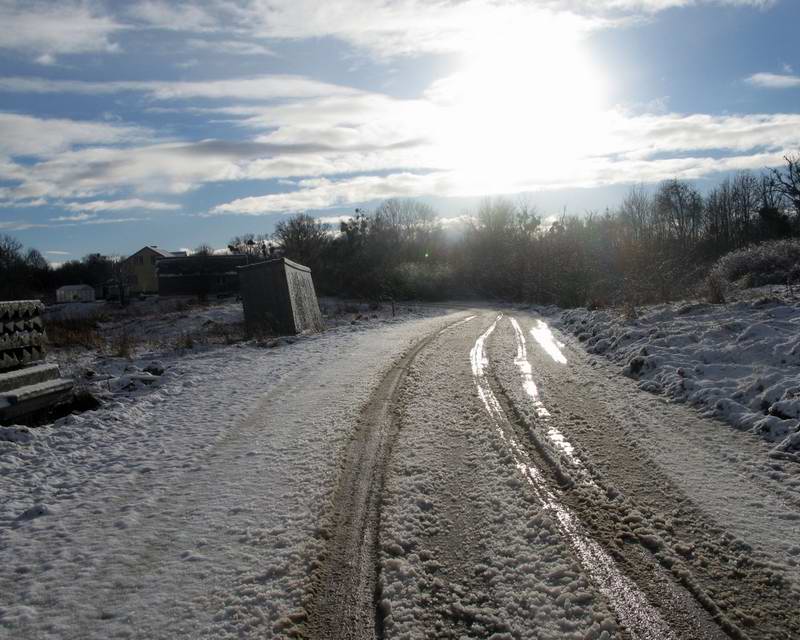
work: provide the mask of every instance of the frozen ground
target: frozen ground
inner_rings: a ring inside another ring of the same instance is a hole
[[[149,393],[175,376],[175,368],[185,355],[219,347],[240,344],[273,348],[291,344],[302,337],[262,337],[257,340],[248,339],[244,332],[242,302],[231,299],[200,305],[194,299],[149,297],[142,300],[135,299],[125,310],[101,301],[93,303],[68,303],[48,307],[46,321],[89,321],[92,349],[85,346],[57,346],[49,350],[48,361],[59,364],[63,376],[73,378],[79,390],[89,392],[101,400],[131,398]],[[356,301],[321,298],[320,305],[326,327],[358,330],[393,321],[417,319],[445,313],[447,307],[426,307],[413,304],[397,304],[393,316],[390,304],[375,305]]]
[[[0,430],[0,638],[245,638],[452,639],[594,638],[714,640],[730,637],[761,639],[800,637],[800,545],[800,469],[791,453],[770,454],[773,445],[746,431],[729,428],[662,394],[645,393],[612,361],[583,349],[588,340],[566,335],[529,309],[404,309],[396,319],[351,305],[333,314],[331,330],[320,336],[220,343],[198,339],[192,348],[158,348],[138,342],[130,359],[93,354],[72,367],[105,404],[100,408],[31,430]],[[361,627],[331,630],[318,622],[353,597],[338,588],[335,577],[347,574]],[[674,323],[717,309],[671,310]],[[587,326],[600,316],[571,314]],[[226,304],[207,311],[224,316]]]
[[[388,365],[421,333],[434,330],[444,321],[435,316],[345,324],[327,333],[268,348],[247,344],[198,350],[159,359],[164,371],[156,381],[125,391],[119,375],[111,384],[121,389],[100,410],[64,418],[55,424],[30,430],[30,437],[0,440],[0,635],[16,638],[237,637],[255,629],[276,636],[302,614],[304,591],[319,542],[318,521],[336,477],[338,456],[362,405]]]
[[[620,365],[624,374],[636,380],[641,389],[692,404],[705,415],[722,419],[739,429],[751,431],[775,444],[775,451],[791,456],[800,451],[800,317],[800,300],[781,287],[767,288],[742,292],[727,304],[713,305],[701,302],[666,304],[642,308],[636,318],[627,318],[615,311],[569,310],[561,315],[561,326],[575,334],[589,353],[607,358]]]

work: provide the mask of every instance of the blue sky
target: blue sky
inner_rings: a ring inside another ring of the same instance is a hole
[[[457,217],[487,194],[527,198],[545,215],[566,209],[574,213],[615,205],[632,183],[684,177],[705,190],[727,172],[780,165],[783,154],[800,152],[800,59],[795,41],[800,5],[796,0],[449,0],[343,0],[337,3],[305,0],[210,0],[206,2],[0,1],[0,228],[57,263],[93,252],[124,255],[148,243],[175,249],[207,243],[223,248],[234,234],[270,232],[277,219],[301,210],[328,221],[391,197],[416,197],[432,203],[443,217]]]

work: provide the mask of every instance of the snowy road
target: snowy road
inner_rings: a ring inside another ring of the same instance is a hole
[[[795,464],[770,457],[768,443],[640,391],[532,312],[476,309],[364,328],[345,327],[274,350],[232,346],[187,357],[173,382],[130,407],[109,407],[58,426],[38,430],[32,443],[0,443],[0,638],[226,638],[259,637],[358,638],[800,638],[800,474]]]

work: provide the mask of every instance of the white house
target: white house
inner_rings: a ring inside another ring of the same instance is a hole
[[[92,286],[80,284],[82,285],[69,285],[63,286],[57,289],[56,294],[57,302],[61,303],[68,302],[91,302],[95,300],[95,291]]]

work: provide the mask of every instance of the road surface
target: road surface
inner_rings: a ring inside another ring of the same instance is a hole
[[[543,318],[531,312],[480,308],[298,342],[261,370],[264,352],[247,354],[253,401],[237,405],[231,398],[225,370],[162,400],[153,411],[168,414],[173,406],[203,397],[203,411],[147,450],[125,449],[122,474],[108,474],[90,490],[82,485],[63,503],[50,495],[50,514],[5,521],[1,539],[8,560],[0,571],[0,636],[19,638],[183,637],[424,638],[800,638],[798,523],[800,519],[798,471],[789,463],[770,458],[763,442],[639,390],[609,366],[596,362]],[[224,422],[224,398],[241,410]],[[148,461],[149,471],[135,474],[137,457]],[[213,368],[214,362],[200,359],[191,366]],[[188,437],[196,444],[192,454],[184,450]]]

